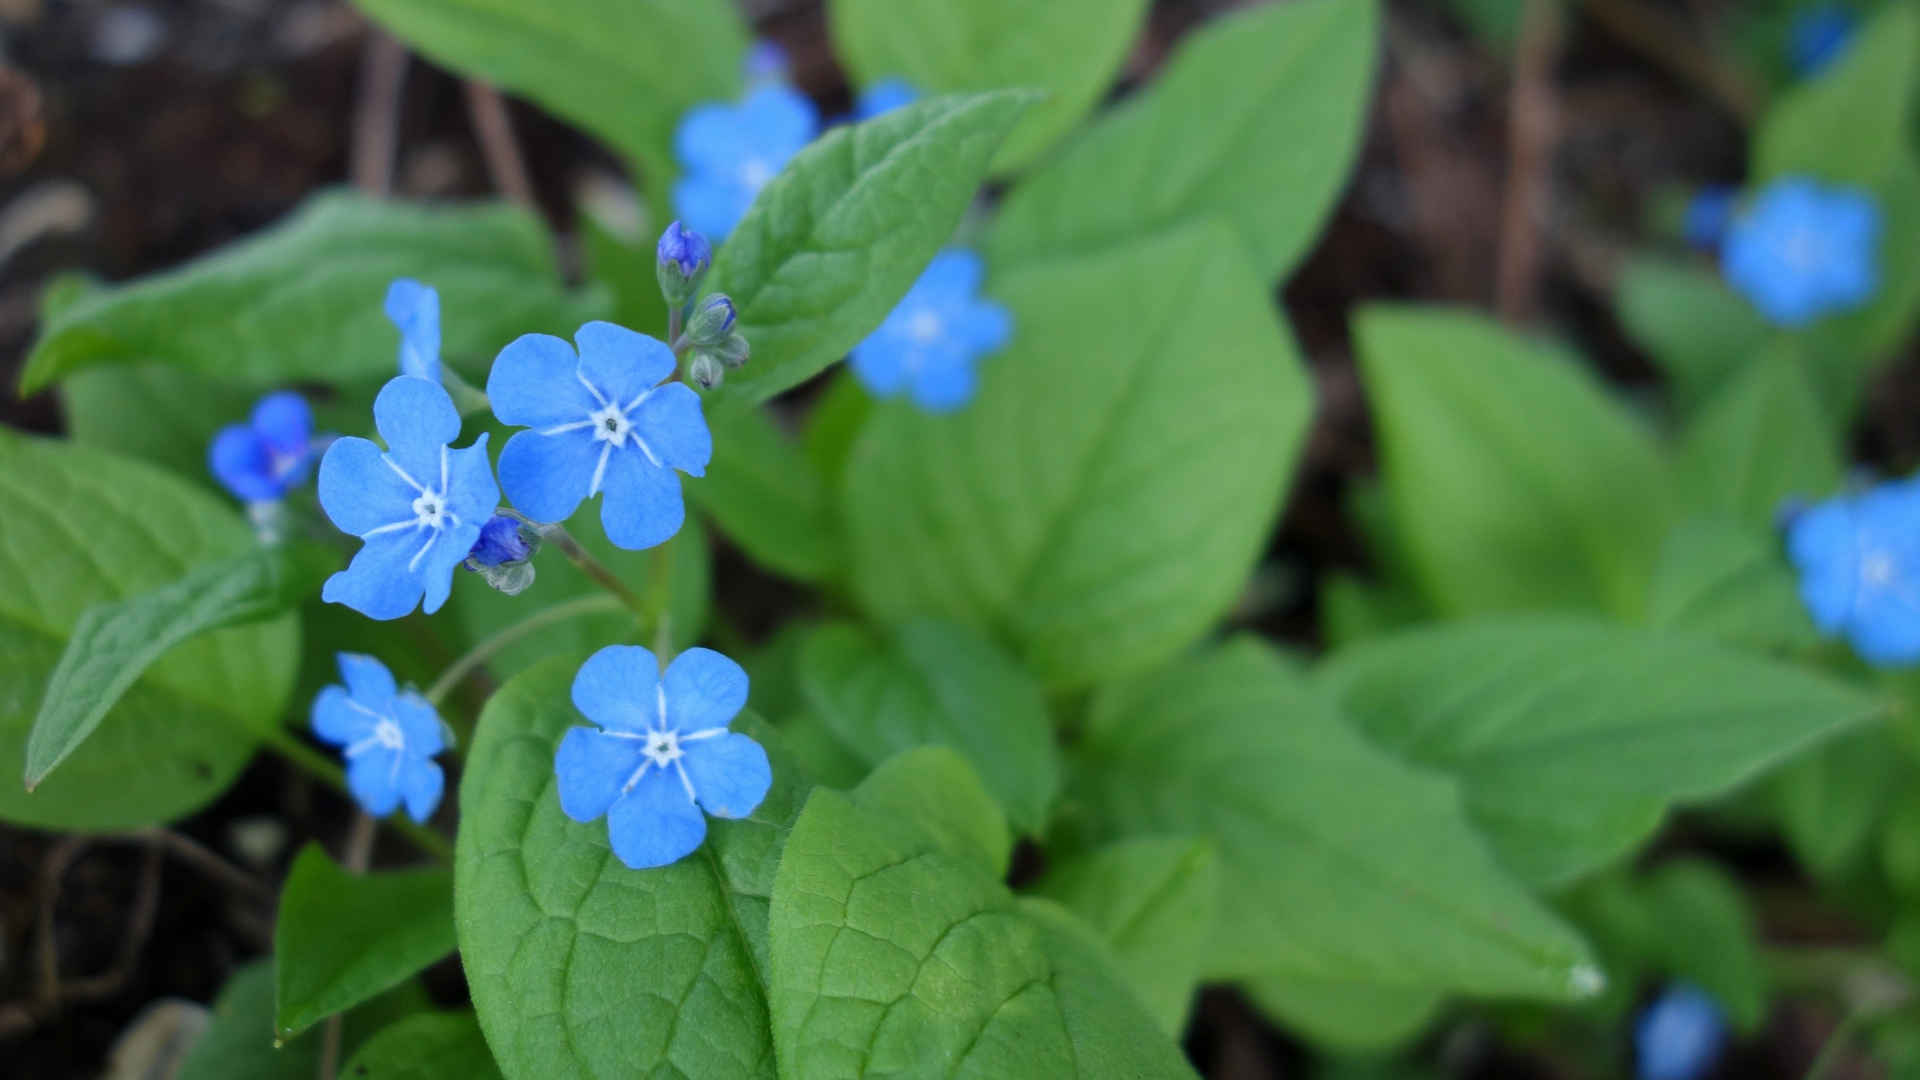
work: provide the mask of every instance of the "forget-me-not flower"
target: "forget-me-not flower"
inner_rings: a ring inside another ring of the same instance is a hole
[[[398,356],[400,374],[414,376],[436,383],[440,382],[439,361],[441,342],[439,299],[436,289],[411,279],[396,279],[390,285],[384,301],[384,312],[402,333]]]
[[[898,77],[888,77],[877,81],[862,90],[856,99],[854,113],[856,120],[864,121],[913,103],[921,96],[912,84]]]
[[[460,434],[460,419],[447,393],[438,383],[401,375],[385,384],[374,403],[375,424],[388,449],[364,438],[344,437],[332,443],[321,463],[318,486],[321,505],[335,526],[365,541],[347,569],[330,576],[322,591],[323,600],[345,604],[374,619],[397,619],[421,605],[428,614],[438,610],[449,595],[453,570],[466,558],[500,499],[489,463],[484,432],[469,448],[454,450],[448,444]]]
[[[1754,304],[1765,318],[1779,326],[1800,327],[1826,314],[1860,307],[1870,301],[1879,287],[1878,254],[1881,214],[1872,196],[1853,189],[1824,186],[1806,178],[1786,178],[1763,189],[1733,220],[1722,249],[1722,268],[1728,282]]]
[[[790,62],[786,50],[776,42],[766,39],[758,39],[748,49],[742,60],[742,73],[745,81],[751,84],[769,80],[785,80],[789,74]]]
[[[771,769],[765,750],[750,737],[727,730],[748,697],[748,676],[736,662],[710,649],[693,648],[677,656],[662,674],[654,654],[643,647],[614,645],[599,649],[579,670],[572,686],[572,703],[600,728],[573,727],[563,737],[554,758],[561,808],[573,820],[584,823],[606,816],[611,847],[624,864],[636,870],[667,865],[698,849],[706,834],[705,813],[720,818],[742,818],[753,812],[771,787]]]
[[[587,498],[604,493],[600,518],[609,541],[628,550],[652,547],[672,538],[684,521],[685,510],[677,470],[699,477],[711,458],[712,442],[697,393],[678,381],[659,386],[677,367],[671,348],[655,339],[605,321],[585,323],[575,334],[579,354],[565,340],[545,334],[524,334],[501,351],[490,372],[486,391],[496,416],[504,423],[530,428],[511,437],[500,455],[499,476],[507,497],[522,512],[543,523],[565,520]]]
[[[969,251],[951,248],[936,255],[897,306],[871,335],[852,349],[849,363],[856,375],[877,396],[889,396],[905,391],[920,407],[933,412],[953,411],[971,399],[976,385],[975,364],[981,355],[1004,347],[1011,333],[1011,318],[1001,305],[976,297],[984,271],[980,257]]]
[[[785,83],[765,82],[753,88],[739,104],[708,103],[694,107],[684,115],[676,132],[675,149],[684,173],[673,189],[677,215],[689,227],[720,242],[741,219],[763,187],[819,132],[818,112],[810,100]]]
[[[345,686],[327,685],[313,701],[311,727],[318,739],[343,748],[348,788],[365,811],[378,818],[391,813],[403,802],[414,821],[426,822],[440,801],[445,783],[441,767],[431,759],[447,745],[441,722],[433,707],[416,692],[399,690],[389,670],[372,656],[340,652],[336,658]]]
[[[1846,636],[1861,659],[1882,667],[1920,662],[1920,478],[1880,484],[1863,492],[1839,496],[1804,508],[1790,518],[1786,526],[1787,553],[1799,574],[1800,595],[1814,623],[1823,633]]]
[[[1857,20],[1853,13],[1839,4],[1828,4],[1804,11],[1795,17],[1789,30],[1788,55],[1794,72],[1804,78],[1816,75],[1838,59],[1846,50],[1853,36]]]
[[[1707,993],[1689,984],[1675,984],[1645,1009],[1635,1027],[1635,1041],[1639,1080],[1697,1080],[1712,1070],[1726,1042],[1726,1027],[1720,1008]]]
[[[312,416],[306,400],[296,393],[286,391],[270,394],[257,402],[247,423],[226,426],[217,434],[209,449],[209,468],[218,481],[238,498],[251,503],[277,500],[305,481],[313,462]]]

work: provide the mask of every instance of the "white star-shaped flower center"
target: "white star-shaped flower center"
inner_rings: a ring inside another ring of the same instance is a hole
[[[624,406],[611,399],[577,370],[576,377],[598,405],[584,420],[563,423],[540,430],[540,434],[551,437],[587,430],[593,441],[604,443],[590,480],[587,496],[592,497],[600,492],[612,451],[626,447],[630,442],[644,454],[651,465],[657,468],[663,467],[660,458],[642,437],[630,418],[630,414],[642,405],[652,393],[653,389],[644,390]]]
[[[944,329],[944,322],[939,313],[930,309],[922,308],[912,315],[906,325],[907,336],[918,345],[930,345],[942,336]]]
[[[370,732],[346,748],[343,755],[349,759],[357,757],[377,747],[397,751],[405,749],[405,739],[402,730],[394,720],[382,714],[376,713],[357,702],[349,702],[352,708],[376,719]]]
[[[449,515],[444,494],[433,490],[428,490],[421,493],[412,503],[412,509],[416,516],[415,524],[437,530],[443,527],[445,520]]]
[[[663,768],[679,760],[685,754],[681,747],[678,732],[669,730],[655,730],[647,733],[645,746],[643,752],[652,763]]]
[[[617,404],[609,403],[589,415],[593,436],[596,441],[606,441],[616,448],[623,447],[633,427],[625,412]]]
[[[429,534],[425,542],[408,562],[408,571],[414,570],[445,527],[461,525],[460,516],[452,511],[447,496],[449,488],[449,460],[447,447],[442,446],[439,454],[440,476],[438,487],[431,487],[418,481],[389,455],[383,455],[381,461],[417,494],[410,504],[411,518],[379,526],[359,535],[364,541],[385,533],[413,529],[426,529]]]
[[[1860,564],[1860,577],[1863,584],[1871,588],[1885,588],[1893,583],[1895,576],[1895,564],[1891,555],[1883,551],[1871,551],[1864,555]]]
[[[1781,252],[1783,260],[1794,270],[1804,272],[1814,269],[1819,263],[1824,252],[1822,240],[1817,231],[1805,226],[1796,226],[1782,239]]]
[[[743,162],[739,169],[739,178],[743,186],[751,192],[757,193],[774,177],[775,171],[767,161],[761,158],[753,157]]]
[[[628,777],[621,789],[623,794],[630,791],[651,768],[664,770],[670,767],[675,771],[689,801],[696,801],[695,788],[682,760],[686,752],[683,744],[718,737],[729,733],[725,726],[712,727],[685,733],[669,724],[665,685],[656,685],[654,723],[644,732],[613,729],[605,730],[604,734],[617,738],[643,741],[640,764]]]

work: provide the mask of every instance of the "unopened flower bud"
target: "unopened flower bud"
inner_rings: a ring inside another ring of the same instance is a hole
[[[708,347],[723,342],[732,332],[737,317],[733,302],[723,294],[710,294],[700,300],[692,312],[685,332],[688,340],[698,346]]]
[[[675,221],[662,233],[657,246],[656,275],[662,294],[670,308],[677,310],[693,297],[711,262],[711,246],[705,237]]]
[[[739,368],[746,363],[750,355],[750,347],[745,337],[736,332],[729,335],[718,343],[703,350],[715,356],[727,370]]]
[[[689,364],[687,376],[688,380],[703,390],[711,390],[722,384],[724,377],[724,369],[720,361],[708,352],[701,351],[693,354]]]

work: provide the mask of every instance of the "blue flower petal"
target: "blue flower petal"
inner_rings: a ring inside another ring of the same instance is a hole
[[[442,751],[446,745],[445,729],[437,713],[425,698],[413,692],[407,692],[393,697],[391,714],[400,728],[409,752],[421,756],[430,757]]]
[[[718,241],[724,239],[747,213],[756,193],[730,181],[704,174],[683,176],[674,186],[674,205],[679,218],[688,226]]]
[[[970,359],[956,358],[947,362],[927,364],[914,377],[911,393],[914,401],[927,411],[935,413],[947,413],[962,408],[972,397],[975,390],[975,373]]]
[[[906,387],[906,373],[901,351],[893,346],[893,342],[875,335],[855,346],[850,355],[848,363],[858,379],[876,396],[887,397],[898,393]]]
[[[449,448],[445,455],[448,483],[444,492],[449,510],[460,518],[462,527],[473,527],[476,539],[479,530],[498,507],[500,495],[487,450],[490,433],[481,433],[471,446],[457,450]]]
[[[430,818],[440,802],[444,787],[444,775],[441,766],[424,757],[409,754],[401,765],[399,789],[410,817],[423,824]]]
[[[368,748],[347,762],[346,773],[348,788],[365,811],[375,817],[383,817],[393,812],[399,805],[402,795],[398,782],[399,772],[404,763],[402,751],[376,745]]]
[[[401,333],[398,360],[400,373],[438,383],[441,336],[439,297],[434,289],[411,279],[397,279],[390,284],[384,303],[384,311]]]
[[[706,835],[706,818],[688,795],[675,770],[650,767],[624,796],[616,801],[607,813],[609,841],[616,855],[631,869],[647,869],[671,864],[697,849]]]
[[[315,736],[325,743],[341,746],[349,745],[368,735],[376,720],[363,709],[356,707],[345,688],[337,685],[330,685],[323,688],[314,700],[310,715],[310,725]]]
[[[604,493],[601,511],[603,529],[609,541],[623,549],[640,550],[656,546],[673,537],[684,524],[685,512],[679,476],[670,469],[652,465],[636,447],[614,451],[609,457],[602,489]]]
[[[743,126],[754,147],[773,154],[781,164],[812,141],[819,128],[819,114],[811,100],[790,86],[782,83],[766,83],[755,88],[747,95],[740,108]]]
[[[369,655],[342,652],[336,654],[336,662],[348,690],[356,701],[363,705],[378,709],[397,694],[397,685],[389,669],[377,659]]]
[[[587,494],[604,443],[597,441],[585,430],[546,436],[531,428],[514,434],[504,447],[499,460],[499,482],[509,500],[519,511],[539,522],[557,522],[569,518]]]
[[[417,492],[385,463],[383,451],[371,440],[355,437],[342,437],[333,442],[322,459],[318,482],[319,499],[329,519],[342,531],[359,536],[388,525],[415,519],[411,505]]]
[[[437,612],[449,597],[453,572],[463,561],[478,538],[484,517],[478,521],[467,519],[465,523],[442,529],[416,567],[422,582],[422,610],[429,615]]]
[[[250,417],[251,426],[266,446],[287,458],[303,457],[307,454],[312,435],[312,413],[304,397],[295,392],[278,392],[262,398],[255,406]]]
[[[855,104],[855,117],[860,120],[867,120],[913,103],[919,98],[919,94],[912,84],[898,77],[888,77],[875,82],[860,92]]]
[[[938,302],[944,306],[971,298],[979,289],[984,277],[984,261],[975,253],[967,249],[949,248],[938,252],[930,261],[913,287],[914,291],[930,302]]]
[[[635,431],[663,464],[696,477],[702,476],[712,457],[712,437],[703,415],[700,396],[684,383],[674,382],[656,388],[628,415]]]
[[[733,660],[711,649],[696,646],[680,654],[671,662],[661,679],[667,702],[667,725],[684,733],[727,725],[745,705],[749,691],[749,679],[743,668]]]
[[[583,420],[599,406],[578,377],[579,360],[572,346],[561,338],[544,334],[526,334],[510,343],[497,355],[489,374],[486,390],[493,412],[503,423],[540,429]]]
[[[398,376],[385,384],[375,400],[374,413],[376,428],[387,444],[391,458],[421,484],[434,485],[441,467],[441,449],[460,435],[460,418],[449,396],[439,384],[408,376]]]
[[[656,725],[660,672],[657,659],[650,650],[639,646],[611,645],[596,651],[580,668],[572,684],[571,699],[579,712],[604,727],[641,733]]]
[[[731,732],[725,735],[684,744],[685,754],[682,762],[694,787],[699,804],[708,813],[721,818],[745,818],[757,808],[770,788],[772,776],[769,760],[763,748],[749,736]]]
[[[734,106],[718,103],[709,103],[693,107],[682,118],[675,135],[675,155],[690,173],[722,173],[734,171],[750,151],[739,138],[739,127]],[[694,225],[696,231],[705,232],[709,231]]]
[[[327,602],[340,603],[376,620],[390,620],[409,614],[422,598],[423,584],[415,569],[410,569],[409,564],[426,543],[425,530],[401,530],[395,532],[376,535],[366,541],[347,568],[330,576],[323,586],[322,599]]]
[[[210,446],[208,459],[209,469],[218,481],[238,498],[251,502],[270,501],[284,495],[284,487],[272,474],[270,457],[258,434],[248,425],[236,424],[222,428]]]
[[[644,761],[644,742],[636,739],[621,738],[583,727],[572,727],[563,737],[555,757],[555,771],[560,803],[564,813],[574,821],[589,822],[604,815],[621,795],[623,786]]]
[[[676,363],[672,350],[665,344],[651,337],[609,322],[593,321],[581,326],[574,336],[579,350],[579,373],[598,393],[604,401],[626,407],[675,371]]]
[[[991,352],[1003,348],[1012,336],[1012,319],[1005,308],[994,302],[974,302],[964,307],[965,314],[959,322],[957,335],[962,344],[975,353]]]

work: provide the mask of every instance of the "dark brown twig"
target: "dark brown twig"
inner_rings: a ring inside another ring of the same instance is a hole
[[[1509,96],[1509,161],[1496,273],[1496,306],[1503,319],[1516,323],[1527,321],[1533,311],[1541,256],[1541,227],[1546,214],[1558,120],[1552,80],[1560,50],[1561,32],[1560,0],[1527,0]]]
[[[534,190],[519,149],[505,101],[496,89],[486,83],[470,80],[464,83],[470,117],[494,186],[514,202],[531,208],[535,204]]]
[[[398,145],[399,108],[408,57],[406,46],[384,30],[374,29],[369,38],[361,69],[351,148],[350,171],[353,184],[366,193],[384,196],[391,191]]]

